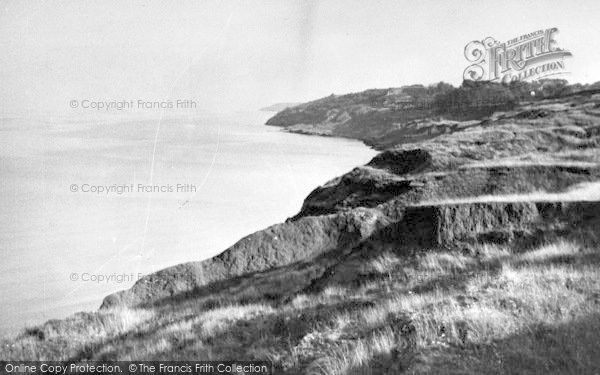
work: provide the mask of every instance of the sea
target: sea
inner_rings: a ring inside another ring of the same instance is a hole
[[[370,160],[377,153],[356,140],[294,134],[263,124],[273,113],[256,111],[221,114],[198,114],[179,116],[132,114],[115,116],[103,115],[11,115],[0,118],[0,336],[10,335],[50,319],[62,318],[79,311],[95,311],[107,294],[128,288],[145,275],[179,263],[202,260],[218,254],[244,236],[282,221],[298,212],[304,199],[314,188]]]

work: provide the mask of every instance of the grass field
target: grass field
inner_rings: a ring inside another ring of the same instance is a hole
[[[223,292],[220,297],[189,299],[179,304],[146,309],[121,309],[95,313],[82,313],[58,324],[28,329],[14,340],[3,342],[0,359],[124,360],[133,359],[212,359],[235,358],[272,360],[280,373],[340,374],[423,373],[455,374],[508,373],[531,374],[547,373],[573,374],[594,373],[600,366],[600,256],[596,234],[588,233],[582,237],[559,240],[533,249],[521,250],[483,244],[475,255],[444,251],[417,253],[410,256],[400,256],[391,248],[364,263],[357,272],[357,279],[349,283],[328,285],[315,292],[300,293],[288,300],[272,300],[246,295],[243,302],[236,302]]]

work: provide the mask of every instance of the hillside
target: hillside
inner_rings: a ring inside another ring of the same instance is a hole
[[[330,97],[281,111],[268,122],[292,131],[358,138],[384,150],[369,162],[315,189],[306,199],[300,211],[286,221],[247,236],[212,259],[178,265],[140,279],[131,289],[107,296],[97,312],[83,313],[28,329],[0,344],[0,359],[49,359],[73,361],[147,359],[262,359],[272,361],[277,374],[485,374],[590,373],[600,367],[600,237],[600,95],[591,88],[554,83],[548,87],[505,87],[465,84],[457,89],[444,85],[366,91],[362,93]],[[496,97],[490,106],[474,100]],[[405,108],[410,99],[422,106]]]
[[[533,83],[515,82],[509,85],[503,85],[495,83],[465,81],[457,88],[442,82],[429,86],[415,85],[384,89],[374,89],[352,94],[330,96],[282,110],[266,122],[267,125],[282,127],[291,132],[317,135],[345,137],[359,139],[380,150],[402,143],[412,143],[430,139],[439,135],[462,130],[458,127],[470,126],[468,120],[477,120],[490,115],[495,112],[508,110],[525,101],[532,102],[571,95],[575,93],[600,89],[600,82],[592,85],[570,85],[564,80],[552,80],[548,79]]]

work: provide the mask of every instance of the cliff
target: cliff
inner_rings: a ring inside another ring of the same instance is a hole
[[[600,138],[600,125],[596,108],[599,95],[588,93],[565,99],[551,99],[522,105],[512,110],[501,112],[471,123],[459,131],[416,143],[403,143],[378,155],[364,167],[360,167],[316,189],[307,197],[300,212],[285,223],[278,224],[248,236],[212,259],[177,266],[142,279],[130,290],[109,296],[103,302],[102,309],[122,304],[130,306],[203,288],[211,288],[219,281],[310,260],[321,255],[347,251],[403,217],[406,207],[425,201],[441,201],[486,195],[539,194],[562,192],[577,184],[599,180],[600,172],[596,152]],[[382,91],[372,90],[369,95],[380,95]],[[579,152],[576,160],[570,155],[575,151]]]

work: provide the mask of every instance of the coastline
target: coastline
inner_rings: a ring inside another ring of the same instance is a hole
[[[597,336],[598,235],[600,216],[597,187],[600,176],[598,95],[580,96],[529,103],[470,123],[425,121],[427,138],[411,137],[399,145],[379,153],[366,164],[353,168],[310,191],[297,215],[246,236],[216,256],[202,261],[182,263],[143,277],[130,288],[107,296],[97,312],[77,314],[27,329],[12,341],[0,341],[5,350],[0,359],[39,358],[49,352],[57,360],[81,361],[135,359],[238,358],[270,361],[279,373],[305,373],[318,368],[326,372],[375,369],[375,373],[398,372],[398,366],[426,374],[430,368],[452,371],[468,367],[468,374],[496,372],[498,350],[502,356],[519,356],[517,361],[503,361],[503,372],[515,372],[533,361],[556,359],[556,351],[547,352],[547,339],[562,353],[558,372],[597,368],[597,347],[592,344]],[[591,353],[584,360],[568,351],[578,342],[577,353]],[[430,126],[452,130],[436,136]],[[329,137],[313,137],[309,143],[324,141]],[[420,358],[432,365],[423,370]],[[476,360],[465,364],[464,355]],[[89,331],[99,332],[90,339]]]

